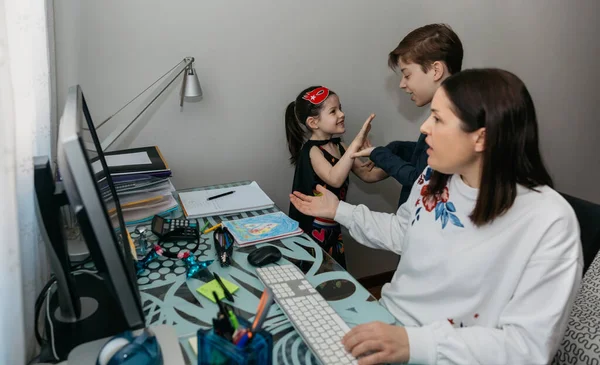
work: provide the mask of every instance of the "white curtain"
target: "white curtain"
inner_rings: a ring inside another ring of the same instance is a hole
[[[32,358],[37,349],[34,333],[34,302],[38,293],[49,278],[49,271],[44,244],[41,239],[34,203],[33,170],[33,156],[43,155],[52,156],[56,123],[53,83],[53,5],[51,0],[0,0],[0,364],[22,364]]]

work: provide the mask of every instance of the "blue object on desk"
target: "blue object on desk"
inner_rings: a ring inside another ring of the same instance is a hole
[[[271,333],[264,330],[254,333],[251,340],[247,346],[239,348],[234,344],[223,337],[214,333],[213,329],[205,330],[201,329],[197,331],[198,355],[198,365],[212,365],[221,364],[244,365],[260,365],[272,363],[273,342]],[[249,328],[250,324],[239,317],[239,323],[241,327]]]
[[[103,346],[96,361],[96,365],[163,365],[163,358],[160,346],[154,334],[149,329],[144,329],[142,333],[138,336],[133,335],[132,331],[127,331],[114,337]]]

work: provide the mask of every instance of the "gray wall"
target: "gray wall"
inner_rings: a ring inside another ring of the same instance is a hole
[[[185,56],[194,56],[205,95],[203,102],[178,107],[177,81],[135,128],[138,137],[129,134],[118,147],[159,145],[174,172],[173,182],[180,188],[247,179],[255,180],[286,212],[293,171],[288,162],[283,119],[284,107],[309,84],[326,84],[338,93],[347,116],[348,142],[371,111],[377,113],[372,134],[376,145],[395,140],[415,140],[427,110],[416,108],[398,88],[399,78],[386,67],[387,55],[407,32],[426,23],[447,22],[460,35],[466,50],[464,67],[494,66],[509,69],[524,79],[535,100],[540,122],[542,150],[558,189],[600,203],[600,164],[595,142],[600,136],[596,66],[599,2],[594,0],[481,1],[477,0],[437,1],[289,1],[107,0],[99,1],[55,0],[58,101],[61,111],[68,86],[81,83],[96,122],[106,118]],[[353,177],[348,200],[363,203],[376,210],[394,211],[400,187],[394,180],[367,186]],[[347,248],[349,268],[356,277],[394,269],[397,257],[349,243]],[[114,122],[130,118],[139,107],[134,104]]]

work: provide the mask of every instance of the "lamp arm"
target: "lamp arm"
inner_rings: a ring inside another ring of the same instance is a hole
[[[114,131],[101,143],[101,147],[104,152],[131,126],[162,94],[183,72],[187,70],[190,64],[194,61],[194,57],[187,57],[181,62],[186,62],[186,66],[181,69],[172,79],[141,111],[123,128],[118,129]],[[178,65],[182,63],[180,62]],[[165,76],[163,75],[161,78]]]
[[[131,100],[128,102],[118,110],[96,126],[95,127],[97,131],[100,128],[111,119],[129,105],[136,100],[143,94],[166,76],[183,63],[186,62],[184,70],[188,68],[194,61],[194,57],[186,57],[161,76]],[[87,126],[84,126],[83,129],[88,130]],[[180,71],[177,76],[182,73]]]

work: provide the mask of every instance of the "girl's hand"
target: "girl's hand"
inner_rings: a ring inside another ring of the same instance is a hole
[[[367,365],[385,363],[404,363],[408,362],[410,357],[409,344],[407,333],[404,327],[386,324],[381,322],[372,322],[359,325],[350,330],[342,339],[342,343],[347,351],[357,358],[363,356],[358,361],[358,365]]]
[[[364,147],[365,142],[368,141],[368,134],[371,128],[371,121],[375,118],[375,114],[371,114],[367,119],[363,125],[361,129],[355,138],[349,146],[347,152],[353,153],[357,152]]]
[[[322,194],[321,196],[308,196],[296,191],[290,194],[290,202],[302,213],[310,216],[331,219],[335,217],[339,202],[338,197],[321,185],[317,185],[316,190]]]

